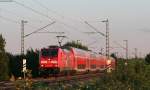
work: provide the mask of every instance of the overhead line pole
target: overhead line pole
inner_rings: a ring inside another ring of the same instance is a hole
[[[104,22],[106,25],[106,57],[109,58],[109,23],[108,19],[105,20],[101,22]]]
[[[21,55],[24,55],[24,24],[28,22],[27,21],[21,20]]]
[[[128,61],[128,40],[122,40],[125,41],[126,47],[126,58]]]
[[[67,37],[65,36],[56,36],[58,40],[59,46],[61,47],[62,40]]]
[[[139,58],[138,57],[137,52],[138,54],[138,49],[137,48],[133,48],[135,49],[135,59]]]

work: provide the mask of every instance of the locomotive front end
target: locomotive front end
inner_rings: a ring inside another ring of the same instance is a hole
[[[39,61],[40,65],[40,70],[50,74],[59,73],[58,58],[58,48],[45,48],[47,49],[43,48],[45,49],[41,49],[39,60],[41,61]]]

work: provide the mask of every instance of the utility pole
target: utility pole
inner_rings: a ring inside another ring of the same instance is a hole
[[[24,55],[24,24],[28,22],[27,21],[21,20],[21,55]]]
[[[128,40],[122,40],[125,42],[126,46],[126,60],[128,60]]]
[[[77,40],[77,45],[78,43],[78,42],[81,40]]]
[[[133,48],[135,49],[135,59],[137,59],[138,58],[137,53],[138,52],[137,48]]]
[[[56,36],[58,40],[59,46],[61,47],[62,40],[67,37],[65,36]]]
[[[103,49],[105,48],[101,48],[101,53],[100,51],[101,55],[103,55]]]
[[[77,40],[77,48],[80,48],[78,47],[80,40]],[[80,42],[80,44],[81,44],[81,43]]]
[[[108,19],[105,20],[101,22],[104,22],[106,25],[106,57],[109,58],[109,23]]]
[[[80,44],[78,43],[82,40],[77,40],[77,44]]]

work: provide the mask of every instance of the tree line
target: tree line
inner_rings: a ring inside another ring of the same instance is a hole
[[[38,77],[39,71],[39,51],[37,50],[29,49],[25,55],[14,55],[5,51],[5,47],[6,43],[4,38],[3,38],[1,34],[0,35],[0,80],[6,80],[10,79],[10,78],[12,75],[17,78],[18,77],[23,76],[22,67],[24,57],[27,61],[27,69],[31,71],[32,78],[33,77]],[[66,47],[70,46],[80,48],[86,50],[88,50],[88,48],[80,43],[76,43],[75,41],[71,42],[68,42],[62,46]],[[145,63],[144,64],[149,66],[150,64],[150,53],[148,54],[147,55],[144,60]],[[136,63],[135,72],[139,72],[139,69],[143,69],[144,68],[142,65],[141,67],[137,66],[141,64],[138,63]],[[116,58],[117,61],[117,57],[115,55],[111,55]],[[122,73],[121,71],[123,70],[121,70],[117,73]],[[131,71],[129,72],[133,73],[133,71]],[[121,67],[119,68],[124,68],[122,67]],[[144,73],[143,71],[142,73]]]

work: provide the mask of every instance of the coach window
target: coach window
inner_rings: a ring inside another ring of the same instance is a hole
[[[104,65],[100,65],[100,68],[104,68]]]
[[[79,66],[78,64],[78,69],[85,69],[85,65],[84,64],[80,64]]]
[[[96,67],[96,65],[94,64],[90,66],[92,67],[90,68],[95,69]]]

